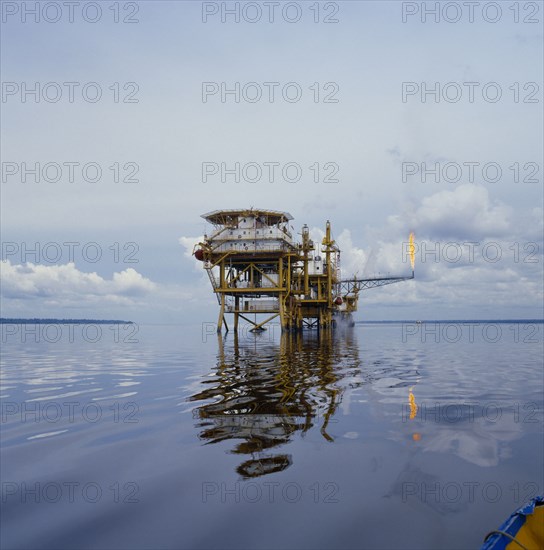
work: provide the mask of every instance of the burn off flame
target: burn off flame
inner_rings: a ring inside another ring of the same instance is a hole
[[[416,417],[418,409],[418,406],[415,400],[415,397],[413,393],[413,388],[409,388],[409,396],[410,420],[412,420]]]
[[[415,251],[414,238],[414,234],[412,231],[409,236],[409,246],[410,262],[412,270],[413,271],[414,271],[415,263]]]

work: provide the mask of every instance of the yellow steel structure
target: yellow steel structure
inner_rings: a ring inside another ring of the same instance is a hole
[[[218,299],[219,309],[217,331],[221,332],[223,324],[228,332],[226,313],[234,314],[234,331],[238,330],[240,318],[253,325],[252,330],[263,330],[265,325],[278,317],[283,330],[299,330],[305,327],[327,329],[335,325],[337,318],[343,317],[351,321],[351,313],[356,310],[359,292],[365,288],[387,284],[412,277],[341,280],[339,268],[340,250],[332,238],[330,222],[326,221],[325,234],[319,247],[311,240],[308,227],[303,225],[300,242],[296,242],[291,233],[289,223],[293,218],[288,212],[256,209],[240,209],[236,210],[218,210],[201,216],[214,227],[214,231],[195,247],[195,257],[202,261]]]

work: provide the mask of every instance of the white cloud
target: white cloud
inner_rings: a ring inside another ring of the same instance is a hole
[[[194,269],[202,273],[202,263],[194,257],[193,252],[195,246],[205,238],[203,236],[193,237],[189,237],[183,236],[178,239],[178,241],[184,248],[184,256],[188,259],[192,261]]]
[[[493,201],[490,197],[488,189],[483,186],[472,184],[464,184],[457,187],[453,190],[445,190],[423,198],[420,205],[409,208],[402,216],[390,216],[387,221],[396,228],[404,227],[405,231],[414,230],[419,237],[460,240],[470,240],[475,241],[506,236],[511,228],[511,209],[497,200]]]
[[[414,230],[416,235],[416,280],[363,292],[362,304],[381,306],[403,306],[431,308],[434,318],[448,317],[448,309],[487,308],[531,308],[542,301],[542,210],[536,207],[514,215],[508,206],[491,199],[488,189],[471,184],[460,186],[453,190],[434,193],[411,205],[408,214],[389,216],[387,226],[368,228],[355,240],[350,230],[342,230],[336,240],[341,250],[342,275],[347,278],[355,274],[359,277],[410,275],[410,269],[406,252],[408,231]],[[323,233],[320,229],[312,229],[312,237],[320,239]],[[363,246],[356,240],[369,242],[372,246]]]
[[[44,299],[52,303],[68,305],[75,303],[80,304],[86,302],[110,302],[129,305],[135,303],[136,299],[140,298],[156,290],[158,285],[143,276],[132,268],[128,268],[123,271],[114,273],[111,280],[104,279],[95,272],[87,273],[78,270],[74,263],[60,265],[46,266],[29,263],[12,265],[10,260],[1,262],[2,296],[7,299],[29,300],[34,299]]]

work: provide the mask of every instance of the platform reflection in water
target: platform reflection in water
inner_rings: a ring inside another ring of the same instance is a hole
[[[293,455],[279,452],[279,448],[290,441],[297,430],[303,435],[317,425],[324,439],[331,442],[335,439],[328,433],[328,425],[342,399],[343,389],[338,382],[344,377],[358,374],[360,365],[359,352],[354,331],[346,327],[346,330],[282,334],[279,341],[263,345],[259,338],[268,338],[264,335],[255,335],[255,340],[240,338],[236,335],[218,336],[218,355],[213,377],[202,380],[205,389],[190,397],[190,401],[210,401],[193,410],[200,438],[209,444],[232,439],[234,444],[231,453],[252,456],[237,467],[237,472],[246,479],[284,470],[292,464]]]

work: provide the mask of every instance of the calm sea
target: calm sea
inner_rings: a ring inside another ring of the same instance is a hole
[[[543,492],[543,324],[476,322],[454,323],[361,324],[329,334],[280,335],[278,328],[256,335],[245,332],[218,337],[209,326],[3,325],[1,380],[1,549],[168,549],[399,549],[478,548],[484,537],[526,500]]]

